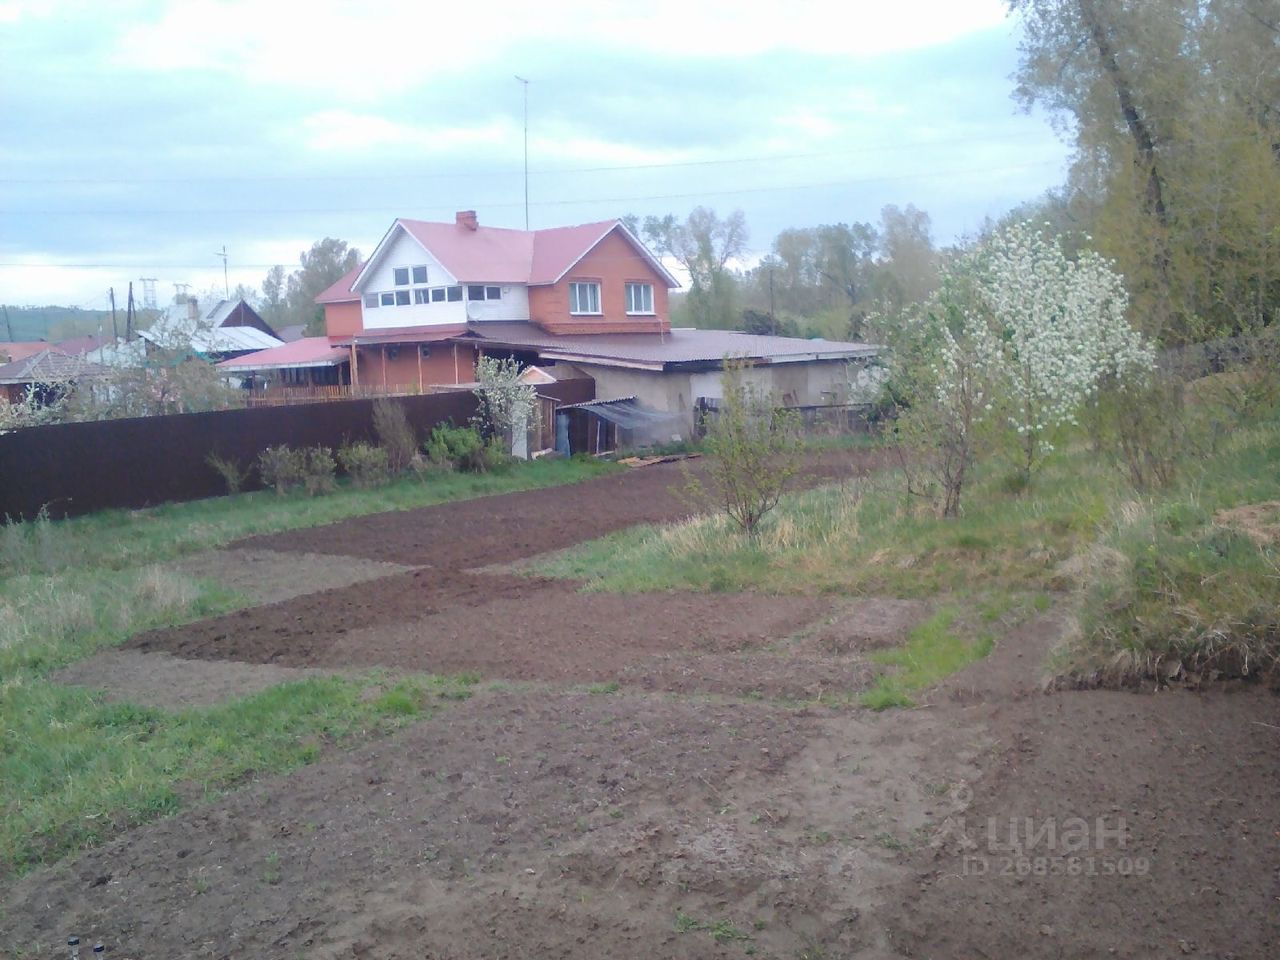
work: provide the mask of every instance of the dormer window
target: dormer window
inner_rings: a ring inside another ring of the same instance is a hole
[[[570,305],[570,313],[574,315],[599,315],[601,311],[601,283],[594,282],[573,282],[569,283]]]

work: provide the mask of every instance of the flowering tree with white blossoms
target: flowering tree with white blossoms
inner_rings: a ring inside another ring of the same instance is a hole
[[[1050,437],[1056,428],[1071,424],[1105,377],[1120,382],[1151,371],[1155,352],[1125,318],[1128,301],[1123,279],[1108,259],[1088,250],[1073,260],[1066,257],[1059,242],[1028,223],[1014,224],[991,237],[978,252],[976,290],[982,307],[967,316],[966,331],[990,371],[995,394],[1002,397],[1009,426],[1016,432],[1024,480],[1029,481],[1034,467],[1053,449]]]
[[[1056,428],[1075,423],[1077,414],[1105,377],[1120,383],[1152,370],[1154,353],[1125,319],[1127,300],[1122,278],[1105,259],[1089,251],[1069,261],[1058,242],[1028,224],[1015,224],[959,257],[943,274],[941,288],[898,333],[890,384],[903,404],[898,430],[913,455],[903,458],[909,492],[931,495],[943,516],[956,516],[983,426],[1015,439],[1023,478],[1028,482],[1035,467],[1052,448],[1051,437]]]
[[[515,431],[532,429],[535,425],[538,409],[536,389],[533,385],[521,382],[522,367],[516,359],[482,356],[476,364],[478,387],[474,390],[480,401],[480,408],[476,417],[485,439],[500,437],[509,448]]]

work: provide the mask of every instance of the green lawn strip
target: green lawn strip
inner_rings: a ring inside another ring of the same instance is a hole
[[[993,646],[993,637],[987,632],[974,638],[966,637],[966,632],[955,629],[958,613],[953,606],[939,611],[910,632],[907,642],[901,646],[871,653],[870,660],[890,669],[879,676],[874,686],[860,697],[863,705],[876,710],[915,705],[910,694],[930,686],[989,654]]]
[[[917,597],[986,588],[1030,592],[1061,588],[1058,565],[1088,546],[1097,536],[1121,488],[1117,477],[1082,452],[1053,462],[1039,479],[1033,494],[1022,496],[1003,491],[998,471],[981,473],[961,519],[940,520],[904,498],[900,480],[890,471],[858,483],[839,484],[788,494],[754,539],[743,536],[722,517],[704,516],[674,524],[634,527],[553,555],[529,568],[538,574],[584,579],[589,590],[628,592],[673,589],[886,595]]]
[[[403,510],[478,497],[576,483],[623,468],[606,461],[558,458],[519,463],[499,472],[482,474],[435,472],[422,479],[404,478],[382,487],[364,489],[342,484],[336,492],[314,498],[299,493],[281,497],[270,490],[166,505],[140,510],[111,510],[61,521],[16,523],[0,526],[0,571],[5,575],[55,571],[74,567],[118,569],[156,562],[224,544],[245,536],[305,528],[384,511]]]
[[[316,759],[327,746],[349,746],[386,733],[438,709],[445,701],[468,696],[472,678],[410,677],[392,682],[373,674],[365,679],[318,677],[287,684],[217,707],[172,713],[126,704],[109,704],[90,692],[30,678],[7,681],[0,689],[0,874],[16,874],[108,839],[130,827],[174,812],[189,803],[203,801],[253,778],[286,772]]]

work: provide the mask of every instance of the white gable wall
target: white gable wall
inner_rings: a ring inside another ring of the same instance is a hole
[[[462,301],[414,303],[414,290],[458,286],[458,280],[428,251],[402,228],[396,227],[355,291],[361,294],[363,325],[364,329],[462,324],[469,320],[527,320],[529,316],[527,287],[516,284],[503,284],[501,300],[467,301],[464,287]],[[395,285],[394,270],[399,267],[411,268],[424,265],[428,268],[426,285],[411,283],[407,287]],[[408,290],[410,304],[372,307],[364,305],[364,296]]]

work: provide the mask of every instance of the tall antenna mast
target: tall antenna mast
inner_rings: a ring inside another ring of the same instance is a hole
[[[523,111],[524,183],[524,198],[525,230],[529,231],[528,150],[528,92],[529,80],[516,75],[515,79],[523,85]]]
[[[223,260],[224,270],[224,289],[226,298],[229,299],[228,257],[225,243],[220,252],[215,252],[214,256],[219,257]]]

